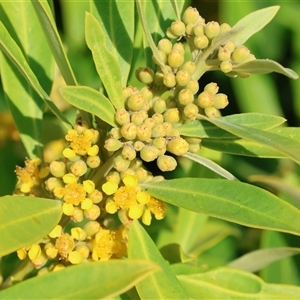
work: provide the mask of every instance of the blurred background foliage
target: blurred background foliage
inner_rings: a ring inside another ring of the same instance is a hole
[[[197,8],[206,21],[226,22],[233,26],[242,17],[256,10],[273,5],[280,5],[280,10],[273,20],[260,32],[247,41],[246,45],[257,58],[270,58],[300,74],[300,29],[298,25],[300,17],[300,1],[206,1],[194,0],[190,4]],[[221,71],[205,74],[200,81],[200,90],[209,82],[217,82],[222,93],[226,93],[231,104],[223,111],[223,115],[251,112],[257,112],[282,116],[287,119],[287,126],[300,127],[300,84],[298,79],[294,81],[280,74],[254,75],[246,79],[226,77]],[[212,219],[203,226],[198,238],[203,241],[198,251],[198,257],[196,264],[204,270],[209,267],[223,265],[235,258],[252,250],[277,246],[289,246],[300,247],[300,237],[248,228]],[[241,180],[248,181],[252,179],[284,199],[300,207],[300,169],[292,162],[287,160],[265,159],[232,156],[202,149],[204,154],[215,160]],[[100,84],[91,56],[84,39],[84,12],[89,10],[88,1],[72,1],[63,0],[54,2],[57,25],[65,44],[70,62],[78,81],[83,85],[99,88]],[[2,89],[0,89],[0,195],[12,194],[16,180],[14,170],[16,165],[22,165],[26,154],[7,108]],[[296,256],[274,263],[259,273],[266,282],[300,284],[300,257]],[[161,230],[161,223],[154,223],[151,227],[152,236],[161,247],[167,243],[169,233],[173,227],[177,211],[171,207],[164,223],[164,230]],[[200,166],[191,164],[183,159],[179,168],[173,176],[211,177],[216,176]],[[59,139],[63,133],[59,130],[53,130],[54,118],[46,113],[44,122],[45,142]],[[68,115],[76,112],[62,101],[56,89],[63,84],[63,79],[57,74],[52,92],[52,98]],[[139,67],[146,65],[141,54],[135,65]],[[133,85],[137,83],[133,72],[129,83]],[[167,257],[177,251],[163,251]],[[174,262],[176,258],[165,257]],[[256,178],[252,175],[261,175]],[[134,49],[137,54],[139,49]]]

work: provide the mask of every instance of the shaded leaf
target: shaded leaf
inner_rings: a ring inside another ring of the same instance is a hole
[[[62,214],[61,205],[60,201],[34,197],[16,196],[5,196],[0,198],[0,217],[1,221],[0,230],[1,241],[0,246],[0,256],[6,255],[23,247],[31,245],[48,234],[58,223]]]
[[[101,93],[89,87],[83,86],[72,87],[72,86],[60,88],[60,92],[64,99],[74,106],[85,111],[95,115],[104,121],[112,126],[117,126],[117,125],[114,119],[115,110],[108,98]]]
[[[188,299],[187,295],[181,286],[179,282],[171,270],[168,264],[161,255],[156,246],[140,223],[136,219],[130,226],[129,236],[128,255],[130,259],[144,259],[155,262],[160,266],[162,270],[146,278],[143,282],[136,285],[136,288],[141,299]]]
[[[141,184],[153,197],[174,205],[196,212],[202,213],[232,222],[251,227],[269,229],[292,233],[300,236],[300,211],[293,206],[264,190],[248,184],[236,181],[230,181],[222,179],[214,179],[183,178],[179,179],[173,179],[155,183],[151,182]]]
[[[116,58],[108,47],[103,29],[102,28],[96,18],[90,13],[86,12],[85,25],[85,35],[87,44],[89,48],[92,52],[93,58],[97,71],[102,82],[105,88],[109,98],[112,103],[116,108],[120,108],[124,107],[124,105],[121,80],[122,82],[120,67]]]
[[[0,292],[0,298],[5,299],[109,299],[126,291],[132,287],[137,283],[149,275],[158,270],[157,264],[151,262],[142,260],[127,260],[112,260],[104,262],[100,262],[86,263],[75,266],[70,266],[62,270],[29,279],[6,289]]]

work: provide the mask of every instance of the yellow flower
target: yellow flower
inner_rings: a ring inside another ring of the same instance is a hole
[[[113,252],[115,245],[115,233],[110,231],[106,229],[100,228],[93,241],[92,242],[92,257],[94,261],[99,261],[97,260],[105,261],[109,259],[113,254]]]
[[[69,183],[71,184],[67,184],[64,189],[65,190],[64,197],[64,201],[69,204],[78,205],[85,199],[86,193],[86,192],[83,185],[78,183]]]
[[[56,239],[55,247],[57,248],[58,252],[63,258],[67,258],[68,254],[72,251],[75,245],[73,238],[68,234],[62,234],[61,236]]]

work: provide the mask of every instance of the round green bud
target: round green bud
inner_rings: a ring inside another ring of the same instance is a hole
[[[247,59],[247,58],[250,54],[250,52],[248,48],[242,45],[243,46],[240,46],[236,47],[234,51],[233,51],[231,55],[231,59],[234,63],[238,64],[242,62]]]
[[[126,105],[127,103],[127,107],[132,111],[137,111],[142,109],[145,103],[145,99],[144,98],[140,93],[138,93],[131,95],[128,99]]]
[[[160,150],[165,148],[167,143],[166,139],[162,137],[156,137],[158,138],[154,138],[152,141],[152,145],[156,147],[156,148]]]
[[[218,52],[218,58],[221,62],[229,60],[231,55],[231,52],[226,49],[227,48],[221,47]]]
[[[130,122],[130,115],[128,111],[123,108],[120,108],[119,110],[118,108],[115,114],[115,116],[116,122],[120,125],[122,125]]]
[[[175,35],[171,29],[171,27],[168,27],[166,31],[166,34],[168,38],[173,39],[177,39],[178,37],[179,36]]]
[[[188,151],[192,153],[198,153],[198,151],[199,151],[201,147],[200,148],[200,144],[189,144],[189,148]]]
[[[136,156],[136,152],[134,148],[131,146],[127,145],[123,147],[122,151],[122,155],[125,159],[130,161],[134,159]]]
[[[172,128],[168,131],[168,134],[167,132],[168,137],[174,137],[172,138],[176,137],[179,137],[180,135],[180,133],[178,129]]]
[[[159,151],[156,147],[152,146],[145,146],[140,152],[140,156],[142,160],[148,162],[152,161],[156,159],[159,153]]]
[[[105,142],[104,147],[106,150],[114,152],[121,148],[123,145],[123,143],[119,140],[112,138],[108,138]]]
[[[66,166],[64,162],[60,161],[52,161],[50,164],[50,171],[52,175],[59,178],[64,176],[66,173]]]
[[[181,70],[183,70],[187,71],[190,75],[193,74],[196,68],[196,64],[192,61],[187,61],[182,65]]]
[[[145,84],[150,85],[153,81],[154,76],[154,72],[151,68],[147,67],[143,68],[138,68],[136,71],[136,76],[139,81]]]
[[[136,151],[141,151],[141,149],[146,145],[141,141],[138,141],[134,142],[133,146]]]
[[[61,179],[55,177],[51,177],[49,178],[45,181],[45,185],[47,190],[52,191],[55,189],[53,188],[59,187],[63,187],[63,183],[62,183]]]
[[[188,144],[184,138],[178,137],[168,142],[167,146],[167,150],[172,153],[178,156],[181,156],[187,153],[188,149]]]
[[[169,130],[166,125],[165,122],[164,123],[155,125],[152,129],[152,136],[153,138],[158,137],[162,137],[166,136],[167,130]]]
[[[151,129],[156,125],[155,121],[151,118],[147,118],[144,122],[143,124],[150,128]]]
[[[229,61],[224,61],[222,62],[221,62],[220,66],[220,70],[224,73],[226,74],[227,73],[231,72],[233,69],[233,64]]]
[[[190,119],[194,119],[197,115],[199,113],[199,109],[198,108],[195,104],[191,103],[187,105],[186,105],[183,110],[183,113],[186,118]]]
[[[114,139],[118,139],[122,138],[122,136],[120,128],[116,127],[114,128],[112,128],[109,132],[109,136]]]
[[[182,21],[178,21],[178,20],[176,21],[171,23],[171,30],[174,35],[178,37],[181,36],[183,36],[185,33],[185,25]]]
[[[157,57],[153,56],[152,57],[153,62],[158,65],[160,65],[160,64],[158,59],[160,59],[163,63],[167,63],[167,55],[162,51],[158,50],[157,52],[159,56],[157,59]]]
[[[167,73],[169,74],[165,74],[163,78],[163,83],[166,87],[171,88],[173,88],[176,84],[176,78],[174,74],[172,73]]]
[[[100,209],[97,205],[93,204],[91,208],[86,210],[84,210],[84,216],[89,220],[96,220],[100,215]]]
[[[204,32],[205,34],[210,40],[214,38],[219,34],[220,30],[220,26],[218,22],[212,21],[206,24],[204,28]]]
[[[187,105],[191,103],[194,99],[194,96],[191,90],[189,89],[183,89],[179,92],[178,97],[178,99],[179,103],[183,105]]]
[[[136,138],[137,136],[138,140],[142,141],[146,141],[150,139],[152,134],[152,129],[143,123],[144,124],[142,124],[138,126],[137,127]]]
[[[170,54],[168,56],[168,63],[171,68],[176,69],[180,67],[184,62],[184,54],[182,53],[178,50],[172,50]],[[175,76],[173,73],[174,77],[174,80],[176,85]],[[171,74],[170,72],[169,74]],[[171,87],[173,87],[172,85]]]
[[[96,221],[89,221],[83,226],[83,230],[86,232],[87,236],[91,237],[95,235],[97,233],[98,233],[101,226],[99,225],[101,224]]]
[[[134,123],[130,122],[131,123],[125,124],[121,127],[121,131],[122,137],[123,137],[128,140],[134,140],[136,137],[137,131],[137,127]]]
[[[198,35],[200,36],[195,36],[193,40],[194,44],[197,49],[203,49],[207,47],[209,43],[209,40],[206,35]]]
[[[202,24],[198,24],[193,27],[193,31],[194,35],[199,36],[199,35],[203,35],[204,33],[204,26]]]
[[[160,113],[160,114],[164,112],[166,109],[166,101],[160,98],[158,98],[153,104],[152,108],[155,113]]]
[[[185,137],[185,140],[190,144],[200,144],[201,142],[201,138],[195,137]]]
[[[122,155],[118,155],[118,156],[114,158],[114,168],[119,172],[123,172],[127,170],[130,164],[130,160],[128,160],[124,159]]]
[[[88,156],[86,160],[86,165],[87,163],[88,167],[93,168],[97,168],[99,166],[101,161],[99,156]]]
[[[148,102],[153,99],[154,96],[153,93],[152,89],[149,87],[144,87],[140,90],[140,94],[144,97],[144,100]]]
[[[110,171],[105,177],[106,181],[108,182],[112,182],[117,184],[118,186],[121,180],[120,175],[118,172],[114,171]]]
[[[176,50],[180,52],[180,53],[184,55],[185,51],[185,49],[183,43],[179,42],[178,42],[174,44],[172,48],[172,50]]]
[[[223,48],[230,52],[233,52],[235,48],[236,47],[234,42],[232,41],[228,41],[224,46]]]
[[[228,31],[232,28],[231,27],[230,25],[226,23],[222,23],[220,26],[220,33],[223,33]]]
[[[197,80],[191,79],[187,85],[186,84],[186,89],[189,89],[193,94],[194,96],[199,90],[199,84]]]
[[[91,199],[94,204],[100,203],[103,199],[103,195],[102,192],[96,189],[89,194],[89,198]]]
[[[185,29],[186,35],[188,35],[189,36],[194,34],[193,30],[194,26],[194,24],[192,23],[190,23],[186,25]]]
[[[195,24],[198,20],[200,16],[198,11],[197,9],[190,6],[184,12],[182,17],[182,21],[186,24],[192,23]]]
[[[132,113],[131,116],[131,122],[135,124],[135,125],[139,125],[143,123],[145,115],[142,113],[140,112],[144,112],[142,110],[141,111],[137,111]]]
[[[205,115],[210,118],[217,117],[221,116],[220,111],[216,108],[212,106],[210,107],[204,108]]]
[[[212,82],[208,84],[204,87],[204,91],[207,91],[210,95],[214,96],[218,92],[219,88],[217,84],[213,82]]]
[[[86,173],[88,168],[87,167],[86,163],[82,160],[79,160],[75,162],[70,166],[70,170],[76,177],[80,177],[82,176]]]
[[[197,105],[202,108],[204,108],[212,106],[213,102],[213,97],[209,92],[205,91],[203,91],[203,92],[199,94],[196,100],[196,105]]]
[[[172,108],[168,109],[164,112],[163,117],[165,122],[170,122],[168,123],[174,124],[178,123],[180,119],[180,114],[178,108]]]
[[[124,87],[122,90],[124,100],[125,100],[131,96],[133,92],[131,87]]]
[[[152,115],[152,119],[154,120],[155,124],[159,124],[163,123],[164,119],[163,115],[160,113],[156,113]]]
[[[213,96],[214,99],[213,106],[218,109],[222,109],[226,107],[227,106],[229,102],[228,103],[228,98],[226,94],[220,93],[217,94]]]
[[[135,172],[135,176],[138,180],[138,182],[141,182],[146,180],[148,176],[149,172],[142,167],[140,167],[136,169]]]
[[[154,75],[154,82],[156,86],[161,86],[163,85],[163,81],[164,75],[162,71],[157,71]]]
[[[172,48],[172,44],[169,39],[164,38],[162,39],[158,42],[158,49],[163,52],[167,55],[171,52]]]
[[[157,165],[160,170],[164,172],[168,171],[172,171],[176,168],[177,164],[177,161],[172,156],[166,155],[160,155],[157,159]]]
[[[189,81],[190,81],[191,77],[188,71],[184,70],[179,70],[181,71],[178,71],[175,77],[176,79],[177,84],[180,86],[186,86]]]

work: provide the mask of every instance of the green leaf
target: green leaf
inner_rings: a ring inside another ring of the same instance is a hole
[[[3,52],[10,60],[18,70],[19,74],[21,74],[33,89],[45,102],[48,107],[67,128],[71,128],[70,122],[66,118],[55,105],[40,84],[35,74],[30,67],[23,54],[19,47],[10,35],[6,28],[4,26],[0,20],[0,48]]]
[[[62,214],[61,205],[60,201],[53,200],[35,197],[17,196],[5,196],[0,198],[0,217],[1,221],[0,230],[1,241],[0,246],[0,256],[6,255],[23,247],[31,245],[48,234],[59,222]]]
[[[179,275],[178,278],[188,292],[191,298],[198,299],[258,299],[256,300],[265,299],[299,299],[300,288],[295,286],[268,284],[262,281],[258,276],[239,270],[228,268],[220,268],[215,270],[203,273],[188,275]]]
[[[131,66],[133,51],[134,29],[135,22],[134,9],[134,1],[110,0],[106,0],[102,1],[90,1],[90,11],[98,20],[104,32],[107,46],[116,58],[120,67],[122,80],[121,81],[123,87],[127,86],[127,82]]]
[[[161,255],[156,246],[145,230],[138,221],[134,221],[130,226],[129,234],[128,257],[134,259],[144,259],[155,262],[161,267],[161,271],[147,277],[143,282],[136,285],[136,288],[141,299],[188,299],[186,292],[182,288],[179,282],[173,273],[168,264]]]
[[[101,93],[89,87],[83,86],[72,87],[72,86],[60,88],[60,92],[64,99],[74,106],[80,109],[95,115],[104,121],[112,126],[117,126],[117,125],[114,119],[115,110],[113,106],[107,97],[106,97]]]
[[[288,68],[285,68],[281,65],[275,61],[267,59],[256,59],[239,65],[233,69],[235,73],[236,72],[244,72],[250,74],[265,74],[273,72],[276,72],[284,75],[292,79],[298,79],[299,77],[294,71]]]
[[[292,233],[296,235],[300,235],[300,212],[298,209],[268,192],[255,186],[236,181],[230,181],[222,179],[214,179],[183,178],[179,179],[166,180],[161,182],[149,182],[141,184],[153,197],[174,205],[180,207],[196,212],[205,214],[232,222],[251,227],[268,229]]]
[[[65,269],[29,279],[8,288],[0,292],[0,299],[109,299],[126,291],[132,287],[150,274],[158,270],[157,264],[151,262],[142,260],[112,260],[105,262],[84,263],[76,266],[69,266]]]
[[[124,107],[124,101],[123,101],[121,70],[116,57],[114,56],[112,52],[108,47],[106,40],[105,34],[102,28],[96,18],[90,13],[86,12],[85,25],[85,31],[86,41],[89,48],[92,52],[94,62],[98,73],[105,88],[109,98],[112,103],[117,109]]]
[[[35,10],[39,20],[40,25],[43,30],[49,46],[62,75],[67,85],[77,85],[76,80],[67,57],[63,45],[56,27],[55,21],[52,14],[50,7],[47,1],[35,0],[30,0]]]
[[[250,272],[256,272],[262,269],[272,263],[282,259],[288,257],[295,255],[300,254],[300,248],[284,247],[273,247],[275,248],[262,249],[253,251],[246,254],[236,259],[228,264],[227,266],[239,269]]]
[[[262,130],[268,130],[273,128],[285,122],[287,120],[281,117],[264,114],[256,113],[244,113],[242,114],[235,114],[223,117],[221,119],[234,124],[246,126],[256,128]],[[237,137],[233,134],[232,134],[205,120],[195,120],[195,121],[180,125],[175,129],[178,129],[181,135],[204,138],[221,138],[223,139],[228,138],[232,138]]]
[[[240,20],[234,25],[232,29],[242,29],[236,36],[232,38],[232,40],[237,46],[240,45],[244,44],[252,35],[259,31],[269,23],[274,17],[278,11],[280,7],[281,6],[269,6],[271,7],[264,8],[251,13],[246,16]]]
[[[234,175],[233,175],[229,172],[211,160],[193,153],[190,153],[188,152],[184,155],[183,156],[206,167],[214,172],[219,175],[229,180],[237,180]]]
[[[239,137],[252,141],[256,142],[264,146],[273,148],[277,151],[289,158],[300,164],[300,153],[299,151],[300,147],[300,143],[293,140],[270,132],[266,132],[261,130],[227,122],[224,118],[208,118],[199,114],[199,118],[206,120],[223,129]]]

